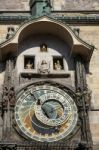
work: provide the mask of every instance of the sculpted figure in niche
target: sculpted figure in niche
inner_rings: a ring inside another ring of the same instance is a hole
[[[62,70],[62,67],[59,60],[58,59],[56,63],[55,61],[54,68],[56,70]]]
[[[43,52],[47,52],[47,45],[46,44],[42,44],[40,47],[40,51]]]
[[[26,65],[26,69],[33,69],[33,62],[32,64],[30,60],[29,60]]]
[[[42,73],[49,73],[49,64],[45,61],[47,60],[42,60],[42,61],[39,67],[39,72]]]

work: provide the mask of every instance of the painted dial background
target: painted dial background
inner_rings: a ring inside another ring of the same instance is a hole
[[[73,130],[77,123],[78,116],[77,113],[77,108],[72,98],[66,93],[60,89],[52,86],[43,85],[45,86],[42,86],[32,87],[20,95],[17,101],[15,109],[15,118],[18,125],[20,129],[24,134],[25,135],[34,140],[43,142],[45,141],[50,142],[57,141],[64,138],[70,134]],[[38,99],[40,99],[40,111],[37,107],[39,106],[37,105]],[[39,112],[40,114],[37,113]]]

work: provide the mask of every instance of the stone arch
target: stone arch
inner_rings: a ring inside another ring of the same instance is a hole
[[[60,38],[65,41],[68,45],[70,50],[70,53],[76,55],[81,55],[84,59],[85,61],[89,61],[91,57],[94,47],[81,40],[80,38],[76,36],[72,30],[68,25],[64,24],[63,23],[51,18],[47,17],[48,16],[44,16],[39,18],[38,18],[34,20],[33,19],[25,22],[22,24],[14,36],[10,39],[0,45],[1,57],[1,59],[5,58],[8,53],[13,53],[18,50],[18,45],[26,38],[31,35],[40,34],[51,34],[56,36]]]

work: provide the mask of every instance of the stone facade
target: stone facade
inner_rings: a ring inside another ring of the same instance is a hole
[[[15,10],[19,10],[17,11],[24,10],[22,11],[26,10],[29,10],[29,0],[20,0],[22,1],[18,0],[11,1],[9,0],[4,0],[6,1],[1,0],[0,3],[0,10],[4,11],[11,10],[9,11],[13,10],[11,11]]]
[[[87,73],[87,81],[89,89],[92,91],[91,108],[89,115],[90,117],[90,124],[93,140],[94,144],[97,145],[96,148],[98,150],[99,146],[98,143],[99,145],[99,132],[98,134],[99,128],[99,101],[98,103],[99,95],[99,79],[98,81],[99,71],[99,44],[98,39],[99,41],[99,30],[98,26],[79,26],[78,24],[78,26],[80,29],[80,34],[79,36],[85,41],[89,43],[94,45],[96,49],[94,51],[90,62],[89,73],[88,75]]]
[[[92,1],[94,0],[86,0],[88,1],[84,0],[61,0],[63,1],[57,0],[55,0],[53,1],[52,2],[54,6],[54,9],[57,10],[69,10],[67,11],[72,10],[99,10],[99,1],[97,0]]]
[[[94,150],[98,150],[99,148],[99,28],[99,24],[95,25],[88,25],[82,24],[84,25],[76,24],[74,25],[70,25],[72,29],[77,28],[81,29],[80,30],[79,37],[90,44],[94,45],[95,47],[90,63],[89,71],[87,75],[87,81],[89,89],[92,91],[91,106],[91,108],[89,114],[90,121],[90,125],[92,136],[93,142],[96,148],[94,148]],[[64,1],[59,0],[55,0],[51,2],[54,7],[53,10],[73,10],[74,6],[75,8],[75,10],[85,10],[83,9],[90,10],[99,10],[99,2],[98,0],[94,0],[94,2],[91,0],[86,1],[82,0],[73,0],[72,4],[70,1],[71,0],[62,0]],[[14,11],[12,10],[21,11],[29,11],[30,7],[29,9],[28,1],[27,0],[23,0],[19,1],[19,0],[14,1],[8,0],[1,0],[0,3],[0,10],[3,11]],[[10,25],[6,23],[7,24],[2,23],[4,24],[0,25],[0,43],[1,43],[6,40],[7,30],[9,26],[13,26],[16,30],[20,25],[21,24],[12,24]],[[0,78],[0,87],[1,89],[4,81],[4,75],[5,73],[3,69],[4,64],[1,64],[0,69],[1,67]],[[21,57],[22,55],[23,54],[19,55],[17,62],[17,68],[19,65],[18,63],[22,61]],[[19,74],[21,71],[21,67],[23,66],[20,66],[20,68],[18,68]],[[57,52],[52,49],[51,50],[55,53]],[[73,77],[72,77],[71,81],[73,84]],[[75,74],[71,73],[71,76],[73,75]],[[31,53],[31,50],[28,51]],[[98,16],[98,12],[96,15]],[[26,49],[26,46],[25,47]]]
[[[86,0],[88,1],[84,0],[61,0],[63,1],[57,0],[51,0],[52,5],[54,10],[99,10],[99,1],[97,0]],[[20,11],[24,10],[29,11],[29,0],[13,0],[15,1],[5,0],[6,1],[1,0],[0,3],[0,10],[3,11],[9,11],[7,10],[14,11],[12,10]]]

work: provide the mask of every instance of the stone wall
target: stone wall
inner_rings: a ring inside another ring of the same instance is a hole
[[[94,147],[94,150],[98,150],[99,148],[99,27],[97,26],[78,26],[80,29],[80,37],[85,41],[89,43],[94,45],[96,48],[93,53],[90,63],[89,70],[89,72],[91,73],[87,74],[87,81],[89,88],[92,92],[91,107],[90,114],[89,112],[90,122],[90,126],[92,134],[92,138],[93,138],[94,145],[97,145],[95,149]]]
[[[99,1],[97,0],[92,1],[94,0],[53,0],[52,2],[54,6],[54,9],[57,10],[70,10],[68,11],[73,10],[99,10]]]
[[[90,63],[89,70],[89,74],[87,74],[87,80],[89,88],[92,90],[92,104],[91,102],[92,109],[99,109],[99,104],[98,100],[99,96],[99,77],[98,79],[99,73],[99,27],[97,26],[78,26],[80,29],[80,35],[79,35],[81,39],[82,39],[90,44],[94,45],[95,46],[95,50],[94,50]]]
[[[54,35],[40,35],[38,34],[34,36],[36,37],[31,36],[26,39],[19,44],[18,56],[16,62],[16,69],[18,73],[18,74],[20,77],[22,73],[31,73],[36,74],[40,73],[40,72],[42,61],[46,61],[47,64],[49,69],[50,74],[54,74],[55,76],[60,74],[62,75],[66,75],[69,74],[69,77],[64,78],[63,76],[62,76],[61,80],[59,77],[53,78],[54,81],[59,82],[65,84],[72,85],[74,88],[74,69],[73,62],[70,56],[70,52],[68,47],[66,43],[55,36],[54,38]],[[32,69],[27,69],[24,67],[25,57],[29,57],[30,56],[34,57],[34,61],[33,64],[34,68]],[[55,63],[54,58],[57,58],[59,61],[59,58],[62,58],[63,64],[63,69],[61,70],[55,70]],[[47,48],[47,52],[42,52],[40,49],[40,44],[41,46],[43,42],[44,43],[48,46]],[[31,81],[34,80],[36,79],[31,79]],[[22,84],[24,83],[22,79]],[[24,82],[26,82],[29,80],[27,79],[28,80]]]
[[[95,1],[91,0],[51,0],[52,5],[55,11],[56,10],[99,10],[99,0],[93,0]],[[0,9],[1,11],[6,10],[6,11],[10,10],[11,11],[15,10],[19,11],[21,10],[26,11],[30,9],[29,6],[29,0],[12,0],[14,1],[8,0],[0,0]]]
[[[99,27],[97,26],[84,26],[86,25],[82,26],[78,25],[77,27],[81,28],[80,29],[80,36],[79,34],[80,38],[81,38],[85,41],[91,44],[95,45],[96,48],[93,53],[90,63],[90,72],[91,73],[87,74],[87,80],[89,88],[92,92],[91,109],[89,113],[90,119],[90,126],[92,134],[94,145],[98,145],[99,143]],[[1,40],[6,37],[7,31],[7,27],[10,25],[0,25],[0,38]],[[0,76],[0,81],[3,81],[1,82],[0,83],[1,87],[2,86],[4,77],[4,73],[5,72],[1,71]],[[16,28],[19,26],[15,25],[15,29]],[[99,146],[97,146],[97,150],[99,149]],[[75,26],[72,26],[72,28],[75,28]]]
[[[29,7],[29,0],[11,0],[13,1],[9,0],[0,0],[0,11],[6,11],[4,10],[9,11],[7,10],[12,11],[16,11],[14,10],[22,11],[23,9],[23,11],[31,9]]]
[[[90,72],[91,73],[87,74],[87,81],[89,88],[92,92],[91,107],[91,109],[89,113],[90,125],[91,130],[93,139],[94,145],[98,145],[96,149],[93,150],[99,150],[99,26],[89,26],[81,25],[83,26],[78,25],[77,27],[81,28],[80,29],[80,35],[79,35],[82,39],[90,44],[93,44],[96,48],[93,53],[90,63]],[[52,0],[53,9],[56,10],[99,10],[99,0],[59,0]],[[30,10],[29,5],[29,0],[0,0],[0,11],[28,11]],[[1,25],[0,26],[0,43],[4,41],[6,38],[7,33],[7,29],[9,26],[13,26],[18,29],[18,25],[8,25],[3,24]],[[0,64],[0,90],[2,87],[4,79],[4,70],[2,70],[2,64]],[[75,28],[75,26],[72,26],[72,28]],[[0,137],[1,135],[1,130],[0,132]],[[1,97],[0,99],[1,101]],[[1,93],[1,90],[0,91]]]

